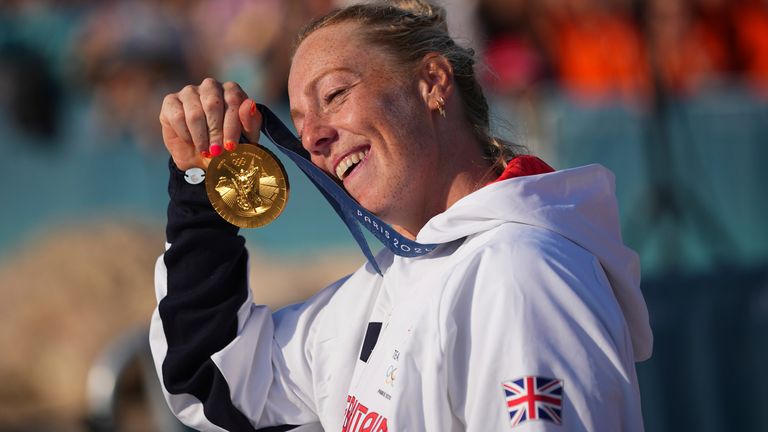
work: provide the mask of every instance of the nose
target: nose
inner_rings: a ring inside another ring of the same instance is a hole
[[[330,145],[338,139],[338,132],[332,127],[320,121],[316,116],[314,119],[306,118],[303,125],[302,144],[305,149],[314,155],[322,156],[326,156],[330,154]]]

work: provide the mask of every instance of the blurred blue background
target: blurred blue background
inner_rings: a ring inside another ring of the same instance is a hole
[[[452,32],[479,54],[478,72],[486,87],[496,130],[560,169],[601,162],[615,173],[625,241],[641,255],[644,288],[655,336],[654,357],[638,365],[647,431],[768,430],[768,340],[768,173],[768,2],[761,0],[445,0]],[[147,322],[152,305],[152,260],[162,252],[168,157],[161,142],[157,117],[163,95],[209,76],[239,82],[248,93],[288,119],[285,86],[293,37],[302,25],[343,2],[328,0],[114,0],[102,1],[6,0],[0,4],[0,210],[0,293],[5,297],[0,308],[0,353],[0,430],[82,430],[86,412],[84,371],[107,343],[125,330]],[[286,212],[268,228],[243,232],[258,253],[301,268],[307,257],[359,256],[352,238],[319,193],[290,162],[286,162],[292,187]],[[139,394],[134,410],[122,420],[141,418],[142,392],[127,385],[128,394]]]

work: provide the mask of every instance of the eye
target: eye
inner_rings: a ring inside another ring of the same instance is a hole
[[[333,90],[324,97],[324,101],[326,105],[332,102],[339,96],[347,92],[348,88],[344,87],[336,89]]]

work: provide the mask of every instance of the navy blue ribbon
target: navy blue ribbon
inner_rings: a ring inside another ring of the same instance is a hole
[[[311,162],[309,153],[304,149],[299,140],[271,110],[264,105],[256,104],[263,118],[261,130],[276,146],[283,153],[294,162],[318,189],[345,223],[373,268],[381,275],[381,271],[372,254],[359,225],[364,226],[389,249],[395,254],[406,257],[415,257],[423,255],[433,250],[438,244],[422,244],[409,239],[400,234],[389,225],[361,206],[337,183]]]

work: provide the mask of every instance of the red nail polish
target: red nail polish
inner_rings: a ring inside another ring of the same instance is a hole
[[[234,141],[226,141],[224,144],[224,148],[228,151],[232,151],[236,149],[237,145]]]
[[[216,156],[220,155],[222,152],[223,151],[221,145],[217,144],[212,144],[209,149],[211,156],[215,157]]]
[[[210,158],[212,157],[210,152],[205,150],[203,150],[202,152],[201,150],[201,155],[206,158]]]
[[[252,101],[251,108],[250,106],[250,111],[249,111],[251,116],[255,116],[257,108],[255,101]]]

